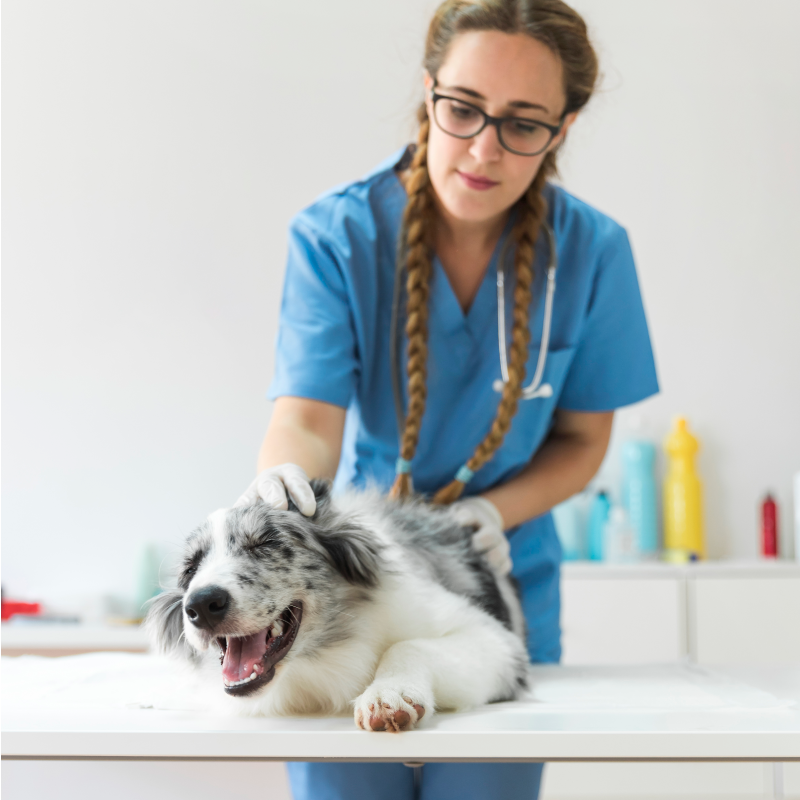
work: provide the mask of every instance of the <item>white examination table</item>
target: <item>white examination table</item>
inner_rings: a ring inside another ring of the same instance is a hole
[[[227,714],[216,704],[223,699],[218,680],[209,686],[172,662],[145,654],[98,653],[53,659],[29,656],[2,659],[2,756],[4,760],[176,761],[331,760],[416,762],[473,760],[524,761],[800,761],[800,671],[796,668],[712,669],[689,665],[650,667],[531,667],[531,697],[523,702],[494,704],[461,714],[441,713],[417,731],[398,734],[357,731],[351,718],[243,718]],[[780,770],[778,766],[775,793],[780,797]]]

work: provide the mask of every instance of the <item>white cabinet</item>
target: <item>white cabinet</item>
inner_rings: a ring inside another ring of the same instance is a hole
[[[568,664],[645,664],[674,662],[687,658],[699,664],[796,664],[800,670],[800,565],[784,562],[732,562],[702,563],[679,566],[663,564],[616,565],[588,562],[569,562],[562,566],[562,661]],[[727,764],[590,764],[548,764],[541,800],[588,800],[592,798],[718,798],[746,799],[773,796],[774,766],[755,763]],[[800,762],[782,765],[784,796],[800,799]]]
[[[685,580],[675,577],[610,579],[606,578],[570,576],[562,581],[562,662],[566,664],[645,664],[677,662],[687,654],[686,607]]]
[[[689,601],[693,610],[691,636],[693,654],[696,662],[710,664],[721,663],[766,664],[789,663],[800,665],[800,578],[776,575],[769,577],[702,577],[689,582]]]
[[[664,564],[612,565],[590,562],[569,562],[562,566],[562,644],[564,664],[640,664],[673,662],[687,657],[701,664],[800,664],[800,565],[791,562],[752,562],[729,562],[702,563],[678,566]]]

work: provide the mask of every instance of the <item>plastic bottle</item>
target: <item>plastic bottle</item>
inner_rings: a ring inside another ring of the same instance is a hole
[[[768,493],[762,504],[761,511],[761,520],[762,524],[761,539],[761,549],[763,557],[774,558],[778,556],[778,522],[777,507],[774,498]]]
[[[582,559],[584,552],[581,519],[576,498],[570,498],[552,509],[553,519],[562,549],[563,560],[568,561]]]
[[[794,474],[793,483],[793,494],[794,516],[794,558],[800,563],[800,471]]]
[[[153,543],[145,543],[140,547],[136,568],[136,592],[134,600],[134,617],[143,617],[146,612],[146,602],[160,593],[161,589],[159,582],[160,559],[157,546]]]
[[[642,555],[653,555],[658,549],[658,535],[656,489],[654,470],[656,450],[654,445],[650,442],[639,440],[631,440],[624,445],[622,454],[624,467],[623,490],[623,504],[626,508],[637,539],[637,550]]]
[[[600,491],[595,497],[592,503],[590,512],[588,538],[589,550],[589,559],[594,560],[603,560],[603,549],[604,527],[609,515],[610,505],[608,494],[604,491]]]
[[[664,484],[664,545],[668,558],[678,555],[688,558],[705,558],[705,546],[702,516],[702,485],[695,471],[694,458],[699,448],[699,441],[688,432],[685,418],[679,417],[675,419],[673,430],[663,444],[668,457],[668,469]]]
[[[604,560],[611,563],[630,563],[637,560],[638,554],[636,543],[637,535],[635,530],[624,507],[615,504],[610,510],[607,522],[604,527],[603,546]]]

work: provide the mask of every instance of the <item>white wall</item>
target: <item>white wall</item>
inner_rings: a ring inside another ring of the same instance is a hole
[[[665,434],[674,413],[686,414],[703,443],[699,464],[706,490],[707,537],[710,556],[755,557],[758,544],[757,507],[768,488],[777,494],[782,512],[784,544],[791,544],[791,473],[800,469],[800,263],[797,247],[797,216],[800,211],[800,57],[796,36],[800,26],[800,3],[694,0],[668,3],[585,0],[576,4],[594,30],[607,82],[566,152],[564,176],[567,187],[622,222],[630,231],[655,347],[662,394],[635,410],[649,431]],[[617,434],[624,431],[631,412],[619,416]],[[612,473],[619,459],[609,458]]]
[[[213,508],[230,504],[249,482],[270,410],[264,394],[270,379],[288,219],[324,189],[362,174],[412,135],[423,35],[435,1],[270,3],[169,0],[111,3],[101,0],[7,0],[3,9],[3,583],[13,593],[51,598],[78,593],[127,594],[133,590],[136,554],[144,542],[175,543]],[[800,5],[793,0],[746,3],[739,0],[584,0],[574,3],[590,24],[605,72],[604,86],[572,133],[562,161],[565,186],[627,226],[633,242],[664,392],[638,409],[646,427],[661,439],[673,414],[685,413],[701,438],[711,555],[752,556],[756,551],[755,503],[768,487],[777,492],[788,521],[790,473],[800,468],[800,275],[793,232],[800,207],[800,52],[796,45]]]

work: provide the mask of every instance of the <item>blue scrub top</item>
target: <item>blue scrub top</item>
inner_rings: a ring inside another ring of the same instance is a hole
[[[407,196],[394,168],[408,151],[403,147],[362,179],[326,192],[292,220],[276,351],[276,369],[267,397],[296,396],[324,401],[348,409],[342,453],[334,488],[374,481],[388,489],[394,480],[400,441],[393,400],[390,360],[390,325],[397,239]],[[656,372],[631,249],[625,229],[605,215],[549,182],[543,190],[559,253],[551,333],[543,382],[553,386],[552,397],[521,400],[504,443],[466,486],[465,495],[476,494],[513,477],[530,461],[550,429],[555,408],[599,413],[642,400],[658,391]],[[413,465],[414,489],[429,494],[451,481],[492,426],[500,397],[492,385],[501,376],[497,336],[498,318],[496,288],[498,261],[513,223],[510,218],[469,311],[464,314],[438,258],[434,258],[429,298],[427,402]],[[557,580],[560,549],[550,513],[510,530],[515,575],[535,581]],[[548,247],[543,230],[536,245],[526,386],[535,372],[542,332]],[[555,604],[545,596],[525,612],[535,639],[544,650],[531,653],[533,660],[552,660],[558,646],[558,594],[555,586]],[[513,246],[507,248],[507,320],[509,334],[513,304]]]

